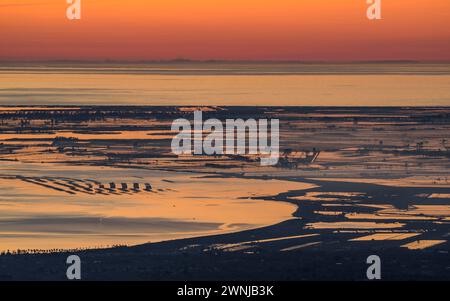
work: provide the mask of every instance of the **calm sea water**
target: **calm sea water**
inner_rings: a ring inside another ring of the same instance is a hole
[[[0,66],[0,105],[93,105],[249,105],[329,106],[450,106],[450,64],[300,64],[296,63],[272,64],[179,63],[177,64],[95,65],[77,64]]]

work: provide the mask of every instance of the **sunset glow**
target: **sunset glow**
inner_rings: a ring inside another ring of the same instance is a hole
[[[405,0],[383,1],[382,20],[371,21],[366,18],[366,0],[285,0],[281,1],[195,0],[188,1],[182,0],[82,0],[82,19],[71,21],[66,18],[66,0],[25,0],[18,3],[12,0],[0,0],[0,60],[82,59],[87,60],[107,59],[120,60],[144,60],[186,58],[200,60],[216,59],[237,60],[450,60],[450,2],[446,0]]]

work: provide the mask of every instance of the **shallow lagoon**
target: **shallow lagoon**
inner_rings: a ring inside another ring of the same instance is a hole
[[[289,203],[248,199],[260,196],[276,194],[281,189],[301,189],[312,186],[307,184],[272,180],[232,179],[206,178],[200,174],[163,171],[135,170],[106,167],[69,166],[54,164],[30,164],[14,162],[3,162],[0,171],[0,180],[2,184],[0,188],[0,250],[71,248],[98,247],[116,245],[130,245],[179,238],[230,232],[270,225],[290,218],[297,207]],[[79,179],[80,186],[90,183],[90,179],[103,183],[124,183],[128,183],[129,189],[125,192],[118,188],[113,194],[105,188],[104,193],[96,193],[95,186],[91,191],[80,189],[69,194],[62,187],[60,182]],[[144,183],[151,183],[153,191],[133,191],[133,183],[138,183],[142,188]],[[20,180],[25,170],[28,178],[49,186],[44,186]],[[49,187],[59,187],[65,191],[58,191]]]

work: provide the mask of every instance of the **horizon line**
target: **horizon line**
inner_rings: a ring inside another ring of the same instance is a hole
[[[231,60],[219,59],[197,60],[193,59],[177,58],[178,59],[155,60],[123,60],[103,59],[99,60],[93,59],[92,60],[86,59],[58,59],[18,60],[4,60],[0,59],[0,64],[40,64],[44,63],[55,64],[73,63],[78,64],[141,64],[184,63],[227,63],[231,64],[235,63],[258,64],[339,64],[403,64],[407,63],[412,64],[422,64],[426,63],[439,64],[450,64],[450,60],[400,60],[402,59],[394,60]]]

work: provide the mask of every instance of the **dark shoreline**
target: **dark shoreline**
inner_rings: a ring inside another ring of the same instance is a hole
[[[1,61],[0,74],[5,73],[50,74],[57,73],[78,74],[141,74],[164,75],[230,75],[234,76],[247,75],[256,75],[260,76],[273,75],[358,75],[362,76],[367,75],[450,75],[450,61],[404,61],[400,60],[392,61],[365,61],[355,62],[339,61],[331,62],[313,61],[309,62],[299,61],[222,61],[218,60],[206,61],[174,60],[172,61],[60,61],[14,62]]]

